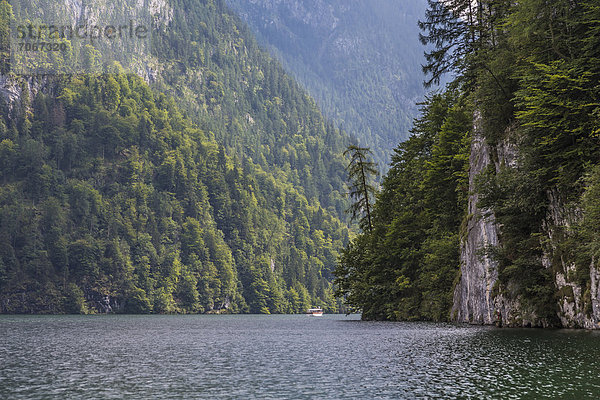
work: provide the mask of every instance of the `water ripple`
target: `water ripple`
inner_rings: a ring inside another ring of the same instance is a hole
[[[356,317],[330,316],[311,318],[303,316],[0,316],[0,399],[86,398],[227,399],[251,398],[272,399],[311,399],[486,398],[511,399],[534,398],[600,398],[600,336],[594,332],[505,329],[425,323],[380,323],[355,321]]]

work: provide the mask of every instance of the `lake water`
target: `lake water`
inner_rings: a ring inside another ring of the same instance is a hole
[[[90,399],[95,398],[172,399],[230,399],[328,399],[351,398],[361,399],[436,398],[600,398],[600,333],[583,331],[506,329],[426,323],[390,323],[357,321],[358,316],[327,315],[320,318],[301,315],[179,316],[0,316],[0,399]]]

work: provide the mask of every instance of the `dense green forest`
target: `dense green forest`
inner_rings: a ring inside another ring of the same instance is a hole
[[[599,216],[600,146],[600,6],[597,1],[527,0],[521,2],[452,0],[445,2],[430,0],[428,13],[421,23],[423,43],[435,46],[427,55],[427,83],[433,83],[449,72],[456,73],[456,79],[444,92],[431,95],[424,103],[409,140],[399,145],[375,205],[373,230],[363,232],[344,250],[336,274],[339,295],[369,319],[408,320],[416,319],[445,320],[451,318],[452,293],[460,271],[460,241],[465,236],[468,195],[478,194],[480,207],[494,214],[499,232],[499,246],[479,250],[498,262],[498,279],[492,291],[520,303],[551,323],[557,320],[557,301],[574,296],[570,285],[559,291],[553,279],[561,265],[572,263],[566,278],[583,288],[581,300],[586,313],[592,313],[592,299],[590,295],[590,267],[600,254]],[[495,150],[490,166],[476,179],[476,191],[469,193],[469,155],[475,160],[481,155],[470,153],[474,122],[483,134],[485,142],[493,149],[516,147],[515,163],[507,163]],[[572,221],[549,227],[552,212],[557,213],[558,204],[563,215],[570,215]]]
[[[424,62],[423,49],[418,40],[418,20],[423,18],[426,8],[426,0],[408,1],[384,0],[316,0],[312,1],[294,0],[228,0],[228,2],[250,26],[260,40],[308,90],[328,116],[346,131],[357,138],[361,145],[370,147],[381,171],[386,169],[393,149],[399,142],[408,138],[412,121],[419,111],[415,103],[424,99],[421,66]]]
[[[220,1],[175,0],[165,3],[169,22],[155,28],[153,64],[161,67],[148,76],[149,83],[134,75],[120,73],[117,64],[112,74],[33,77],[17,76],[5,71],[5,79],[20,95],[3,103],[0,124],[0,313],[77,313],[110,311],[135,313],[210,312],[296,313],[314,305],[337,311],[331,281],[339,250],[349,241],[345,222],[344,163],[342,153],[348,138],[324,120],[314,102],[265,52],[261,51],[247,29]],[[5,46],[10,6],[2,0],[2,42]]]
[[[280,64],[260,48],[246,25],[220,1],[171,0],[173,23],[159,27],[161,34],[156,35],[154,51],[161,67],[161,78],[151,86],[177,99],[179,104],[202,129],[212,134],[217,142],[224,146],[228,154],[240,158],[250,158],[265,170],[283,179],[302,191],[309,201],[318,200],[322,207],[339,217],[343,217],[346,208],[344,160],[342,154],[348,141],[346,134],[336,129],[332,123],[324,119],[313,99],[291,78],[284,72]]]
[[[466,202],[470,120],[469,105],[453,91],[429,97],[423,107],[423,115],[416,121],[411,138],[399,145],[392,159],[391,167],[384,179],[373,210],[373,230],[367,229],[352,241],[343,253],[337,271],[337,289],[349,305],[361,310],[365,319],[446,319],[452,299],[450,290],[458,268],[459,230]]]

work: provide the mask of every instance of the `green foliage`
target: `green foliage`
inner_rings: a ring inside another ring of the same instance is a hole
[[[5,0],[1,0],[0,3],[0,73],[5,74],[9,71],[10,65],[10,23],[13,16],[12,8],[9,2]]]
[[[72,283],[67,286],[67,290],[65,295],[64,304],[64,312],[71,314],[86,314],[88,310],[86,305],[83,291],[75,284]]]
[[[585,243],[588,248],[588,253],[596,263],[600,260],[600,166],[597,165],[587,177],[586,182],[586,188],[582,200],[582,206],[584,218],[581,224],[582,234]]]
[[[373,230],[358,235],[342,253],[336,273],[337,295],[343,297],[347,304],[357,310],[361,310],[365,319],[407,320],[423,319],[442,320],[448,319],[451,303],[452,285],[459,266],[458,232],[466,206],[468,183],[467,174],[471,127],[470,108],[454,91],[450,90],[443,94],[431,96],[423,106],[421,118],[416,121],[412,137],[398,147],[390,169],[384,180],[374,208]]]
[[[183,309],[188,310],[192,312],[197,312],[199,307],[199,293],[197,287],[197,280],[192,274],[186,274],[181,277],[178,283],[177,292],[177,296],[180,302]]]
[[[148,297],[146,293],[142,288],[134,287],[130,289],[128,296],[127,303],[125,307],[125,312],[133,314],[149,314],[152,310],[152,306]]]
[[[354,145],[350,145],[344,153],[345,157],[349,155],[350,159],[347,167],[349,184],[349,196],[353,202],[348,210],[351,214],[353,220],[359,219],[359,224],[363,230],[372,231],[373,227],[371,214],[373,199],[376,193],[376,190],[372,182],[373,179],[378,173],[375,162],[370,161],[371,153],[370,148],[364,148]]]
[[[153,311],[156,313],[171,313],[175,311],[174,300],[172,294],[169,289],[170,288],[160,287],[155,292],[154,300],[153,305]]]

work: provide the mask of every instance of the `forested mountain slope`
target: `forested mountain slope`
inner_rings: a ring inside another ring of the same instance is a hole
[[[250,158],[264,169],[284,178],[304,193],[308,200],[316,199],[326,208],[338,216],[342,216],[346,207],[344,161],[341,155],[347,143],[347,137],[324,119],[313,101],[269,54],[259,48],[252,34],[222,1],[171,0],[169,10],[172,23],[161,25],[154,49],[161,79],[152,85],[162,92],[172,95],[193,119],[198,121],[202,128],[213,133],[216,140],[223,145],[231,155]]]
[[[432,96],[425,104],[410,139],[398,147],[374,211],[374,231],[361,234],[344,252],[337,273],[340,292],[369,319],[433,319],[508,326],[557,326],[596,329],[600,327],[599,213],[600,161],[599,121],[600,107],[600,7],[596,1],[461,1],[441,2],[430,0],[427,17],[421,25],[426,41],[436,47],[428,56],[427,73],[434,79],[454,70],[459,76],[444,94]]]
[[[256,43],[241,22],[219,1],[151,1],[155,24],[154,53],[142,62],[149,67],[140,75],[119,73],[118,65],[111,74],[19,76],[3,69],[0,129],[0,312],[54,313],[65,312],[299,312],[313,304],[335,310],[330,281],[338,250],[349,238],[344,222],[343,149],[347,138],[324,119],[313,102]],[[98,18],[103,11],[101,3],[63,2],[55,7],[75,7],[74,18]],[[2,0],[3,33],[12,8]]]
[[[424,99],[421,66],[424,62],[423,49],[419,42],[417,22],[425,16],[426,1],[363,0],[227,0],[256,33],[261,43],[272,51],[317,100],[324,112],[364,145],[371,147],[382,170],[386,169],[393,148],[409,136],[410,125],[417,112],[416,103]]]

